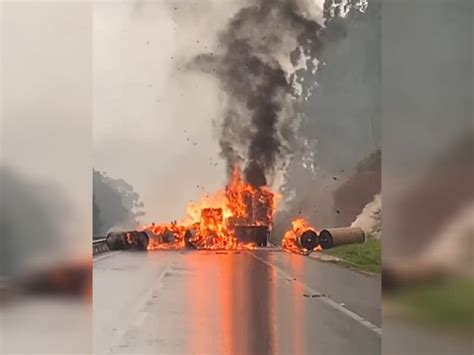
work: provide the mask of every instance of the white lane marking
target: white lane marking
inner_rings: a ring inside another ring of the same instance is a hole
[[[107,252],[103,255],[100,255],[94,258],[93,257],[93,262],[107,258],[112,256],[121,252],[120,249],[119,251],[111,252]]]
[[[304,289],[310,293],[319,295],[318,300],[339,311],[375,333],[381,336],[382,332],[381,328],[370,322],[354,312],[346,308],[340,304],[329,298],[320,292],[314,289],[302,281],[296,280],[296,282],[302,285]],[[279,274],[287,279],[294,280],[294,277],[289,274],[282,269],[275,265],[270,263],[251,252],[248,253],[259,261],[276,270]]]

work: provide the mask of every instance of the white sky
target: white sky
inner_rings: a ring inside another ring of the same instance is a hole
[[[182,217],[187,202],[204,194],[196,185],[205,186],[209,192],[223,186],[225,179],[225,166],[218,156],[219,148],[217,139],[213,132],[212,119],[219,115],[219,91],[213,78],[196,73],[186,72],[182,69],[187,59],[200,52],[212,48],[217,30],[239,5],[229,4],[216,5],[212,2],[201,4],[198,8],[191,5],[186,8],[163,1],[137,4],[112,2],[96,3],[94,9],[94,48],[93,52],[94,78],[94,167],[116,178],[123,178],[132,185],[142,198],[147,212],[144,221],[159,221]],[[210,24],[206,22],[209,18],[221,19]],[[217,167],[209,164],[210,160],[220,163]]]

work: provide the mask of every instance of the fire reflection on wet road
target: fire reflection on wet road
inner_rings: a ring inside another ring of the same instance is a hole
[[[380,354],[380,336],[336,307],[331,307],[315,294],[308,294],[307,284],[317,288],[308,278],[312,267],[324,268],[328,265],[300,256],[277,252],[240,252],[183,251],[179,252],[123,252],[94,262],[94,346],[96,354],[108,353],[203,354]],[[377,281],[373,280],[373,292],[377,293]],[[372,313],[381,306],[374,303]],[[282,275],[282,271],[288,270],[288,275]],[[337,271],[352,273],[345,269]]]

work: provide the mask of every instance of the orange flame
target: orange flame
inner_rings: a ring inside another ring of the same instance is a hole
[[[238,225],[255,226],[271,226],[277,206],[278,196],[267,187],[256,188],[246,183],[242,178],[240,170],[237,166],[233,172],[229,183],[224,190],[217,191],[213,196],[207,196],[200,201],[191,203],[186,208],[186,217],[179,222],[157,225],[153,224],[142,228],[152,236],[147,250],[164,249],[182,249],[188,240],[195,247],[201,249],[224,249],[228,250],[243,249],[255,249],[255,243],[243,243],[236,238],[234,230]]]
[[[288,252],[300,254],[305,254],[309,252],[308,250],[300,246],[298,239],[301,235],[303,233],[308,230],[317,231],[310,225],[311,224],[302,217],[298,217],[292,221],[292,229],[286,232],[282,241],[283,250]],[[318,244],[312,251],[321,251],[322,247]]]

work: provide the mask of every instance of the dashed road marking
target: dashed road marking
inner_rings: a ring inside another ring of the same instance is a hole
[[[318,296],[317,299],[331,307],[339,311],[368,329],[380,336],[381,336],[382,332],[381,328],[370,322],[354,312],[344,307],[344,305],[339,304],[322,293],[314,289],[307,284],[301,281],[295,279],[289,274],[285,271],[279,267],[265,260],[251,252],[249,252],[250,255],[259,261],[270,267],[274,269],[282,276],[286,279],[291,279],[300,284],[307,292],[315,294]]]

